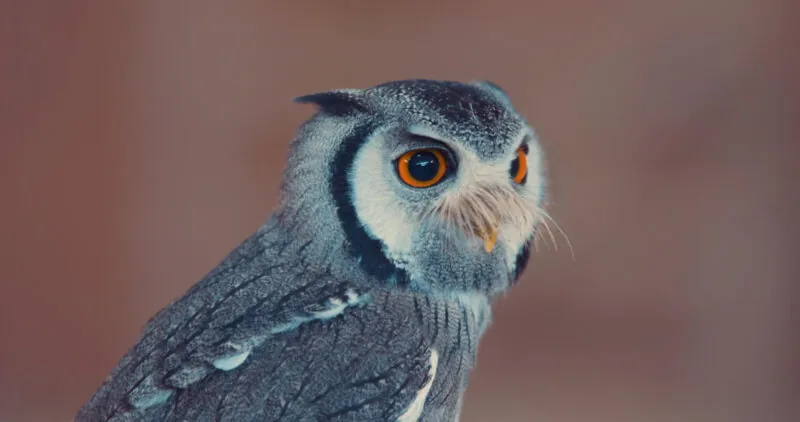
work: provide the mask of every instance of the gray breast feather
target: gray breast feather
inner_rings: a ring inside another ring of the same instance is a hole
[[[101,388],[80,412],[76,421],[196,421],[395,420],[404,414],[430,378],[431,347],[413,314],[414,306],[391,304],[392,299],[388,294],[373,302],[370,293],[348,284],[323,277],[302,277],[297,269],[266,265],[263,253],[248,253],[246,244],[234,254],[221,267],[183,297],[159,313],[149,322],[139,343],[126,355]]]

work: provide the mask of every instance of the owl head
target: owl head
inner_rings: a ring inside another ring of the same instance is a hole
[[[393,81],[365,89],[343,89],[298,97],[296,102],[316,104],[318,112],[300,128],[291,148],[283,180],[280,219],[294,237],[304,240],[305,261],[366,274],[374,282],[420,291],[497,294],[516,281],[527,262],[531,243],[543,213],[541,206],[544,190],[542,151],[533,130],[515,110],[504,90],[489,82],[466,83],[426,80]]]

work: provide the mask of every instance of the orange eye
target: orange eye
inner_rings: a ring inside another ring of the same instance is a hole
[[[515,183],[520,184],[524,183],[526,181],[527,171],[527,157],[526,152],[522,146],[517,151],[517,155],[515,159],[511,162],[510,174]]]
[[[417,188],[426,188],[434,185],[440,181],[445,175],[447,168],[447,164],[443,153],[437,149],[428,148],[412,150],[405,153],[399,158],[397,165],[397,171],[402,181],[411,186]]]

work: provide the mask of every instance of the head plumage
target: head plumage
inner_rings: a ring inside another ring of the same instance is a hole
[[[318,106],[321,112],[337,116],[343,116],[351,114],[354,112],[363,112],[367,111],[367,106],[366,101],[361,94],[362,90],[352,89],[342,89],[316,93],[297,97],[293,101],[297,103],[306,104],[314,104]]]

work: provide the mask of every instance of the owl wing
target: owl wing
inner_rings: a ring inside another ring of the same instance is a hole
[[[143,335],[78,415],[77,421],[179,421],[401,420],[423,408],[417,394],[431,383],[431,368],[435,366],[435,356],[414,324],[417,318],[404,314],[414,307],[399,305],[392,307],[389,294],[377,297],[350,284],[319,275],[311,277],[298,268],[271,265],[252,237],[241,246],[217,269],[189,291],[150,320]]]

